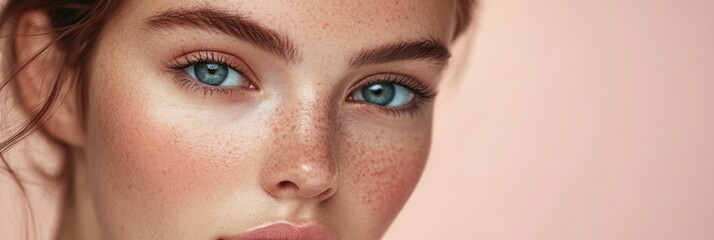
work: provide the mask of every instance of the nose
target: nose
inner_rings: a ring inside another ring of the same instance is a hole
[[[318,201],[322,201],[334,195],[336,191],[337,169],[333,152],[335,141],[333,141],[334,127],[333,121],[330,115],[330,109],[326,106],[317,106],[307,107],[303,106],[299,110],[285,111],[278,114],[279,117],[273,127],[275,143],[269,156],[263,164],[261,171],[261,184],[264,190],[274,197],[280,199],[314,199]]]

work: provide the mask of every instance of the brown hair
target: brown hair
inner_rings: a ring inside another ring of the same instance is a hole
[[[4,54],[5,68],[8,77],[0,83],[0,90],[4,90],[16,80],[19,73],[29,61],[33,61],[44,51],[53,45],[62,50],[65,66],[80,69],[88,62],[98,38],[98,34],[108,17],[118,6],[120,1],[114,0],[9,0],[0,15],[0,25],[3,31],[3,35],[8,37],[6,46],[7,54]],[[28,119],[21,123],[2,123],[2,127],[17,127],[10,130],[10,134],[0,139],[0,160],[4,169],[20,190],[25,204],[26,214],[23,220],[32,230],[25,228],[23,232],[24,239],[30,239],[32,234],[36,233],[34,215],[28,200],[28,194],[22,180],[6,159],[5,154],[11,147],[37,129],[48,116],[56,106],[57,100],[62,98],[60,90],[75,86],[80,92],[78,101],[82,103],[85,81],[81,74],[75,79],[63,80],[61,71],[55,78],[55,82],[50,84],[51,88],[47,96],[38,96],[42,104],[40,108],[27,111]],[[53,30],[46,34],[52,34],[54,40],[31,57],[28,62],[19,63],[15,51],[18,21],[23,14],[33,10],[44,11],[48,16]],[[20,83],[15,82],[14,87],[22,87]],[[68,169],[65,163],[64,172]],[[83,103],[78,106],[83,107]]]
[[[454,34],[454,38],[458,38],[461,34],[465,32],[470,25],[474,16],[474,11],[475,11],[480,0],[456,0],[458,1],[456,17],[456,25]]]
[[[56,106],[57,100],[63,98],[61,89],[76,88],[80,110],[85,108],[86,80],[83,68],[90,60],[103,27],[110,16],[119,6],[121,1],[117,0],[9,0],[0,15],[0,25],[3,35],[8,37],[7,46],[8,54],[4,54],[5,68],[8,77],[0,83],[0,91],[4,90],[16,80],[19,73],[29,61],[32,61],[50,47],[56,47],[62,52],[66,69],[72,69],[79,71],[74,79],[62,78],[62,71],[55,78],[55,82],[51,86],[48,96],[37,96],[43,98],[41,108],[34,110],[28,110],[28,118],[7,136],[0,137],[0,160],[5,170],[18,186],[27,204],[27,193],[21,179],[9,164],[4,155],[11,147],[37,129],[50,114]],[[31,57],[28,62],[19,63],[15,51],[17,31],[17,23],[22,15],[33,10],[45,12],[49,18],[52,31],[46,34],[52,34],[54,40],[47,46]],[[477,0],[458,0],[456,17],[457,21],[454,36],[457,37],[465,31],[471,21]],[[27,205],[29,213],[28,224],[34,227],[34,221],[31,207]],[[0,123],[4,127],[10,126],[6,123]],[[19,83],[15,82],[14,86],[21,87]],[[25,238],[29,238],[29,234],[25,233]],[[68,168],[65,163],[64,169]]]

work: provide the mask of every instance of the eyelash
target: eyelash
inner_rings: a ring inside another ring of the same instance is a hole
[[[438,93],[435,89],[426,86],[414,78],[407,75],[389,73],[387,74],[377,74],[369,77],[350,91],[348,96],[348,100],[354,102],[358,102],[352,98],[352,93],[366,86],[377,83],[394,84],[400,85],[414,92],[414,100],[406,106],[396,108],[392,107],[382,107],[359,101],[361,103],[377,109],[381,112],[391,117],[413,117],[418,114],[420,110],[424,109],[424,105],[433,101]]]
[[[220,95],[221,96],[230,96],[238,94],[244,94],[248,91],[253,90],[257,88],[253,81],[248,75],[246,69],[237,64],[227,59],[227,57],[220,53],[209,51],[201,51],[184,55],[178,59],[174,59],[169,62],[168,66],[176,77],[177,82],[179,83],[180,87],[204,94],[204,97]],[[197,63],[206,63],[204,62],[216,63],[228,66],[239,74],[246,78],[250,86],[249,88],[239,87],[220,87],[203,84],[192,79],[185,71],[186,68]]]
[[[171,60],[168,65],[180,87],[203,94],[204,97],[217,95],[224,96],[242,95],[252,90],[257,89],[256,85],[248,75],[246,69],[230,60],[221,53],[210,51],[200,51],[186,54],[179,58]],[[403,74],[398,74],[389,73],[385,74],[376,74],[369,77],[364,81],[349,91],[348,101],[357,102],[368,105],[391,117],[413,117],[423,109],[424,105],[433,101],[437,94],[435,89],[428,87],[421,83],[413,77]],[[382,107],[359,101],[352,99],[352,93],[366,86],[377,83],[394,84],[400,85],[414,92],[414,99],[406,106],[397,108],[391,107]],[[231,88],[212,86],[198,82],[190,77],[185,71],[186,68],[194,64],[208,62],[222,64],[231,68],[246,78],[250,85],[250,88],[238,87]]]

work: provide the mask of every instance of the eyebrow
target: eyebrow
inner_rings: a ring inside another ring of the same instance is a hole
[[[350,66],[357,67],[372,64],[410,60],[431,60],[436,62],[443,67],[447,62],[451,55],[445,44],[433,38],[425,40],[409,41],[404,41],[386,45],[372,49],[363,50],[350,60]]]
[[[146,24],[149,29],[158,30],[164,30],[172,28],[194,28],[214,31],[229,35],[244,41],[273,55],[288,63],[294,63],[301,60],[301,56],[297,48],[287,36],[265,27],[237,13],[230,13],[210,8],[188,10],[184,9],[167,10],[146,18]],[[434,38],[424,40],[402,41],[362,50],[350,58],[350,67],[355,68],[372,64],[411,60],[431,60],[442,66],[446,64],[451,55],[445,44]]]
[[[177,27],[207,29],[223,33],[244,41],[290,63],[298,61],[300,58],[297,49],[287,36],[283,35],[259,25],[259,24],[246,18],[239,14],[232,14],[208,8],[193,10],[169,10],[150,17],[145,20],[150,29],[160,30]]]

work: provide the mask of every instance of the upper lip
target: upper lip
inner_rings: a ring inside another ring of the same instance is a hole
[[[335,239],[326,229],[324,226],[313,223],[299,226],[288,223],[275,223],[248,231],[236,236],[221,238],[223,240],[331,240]]]

